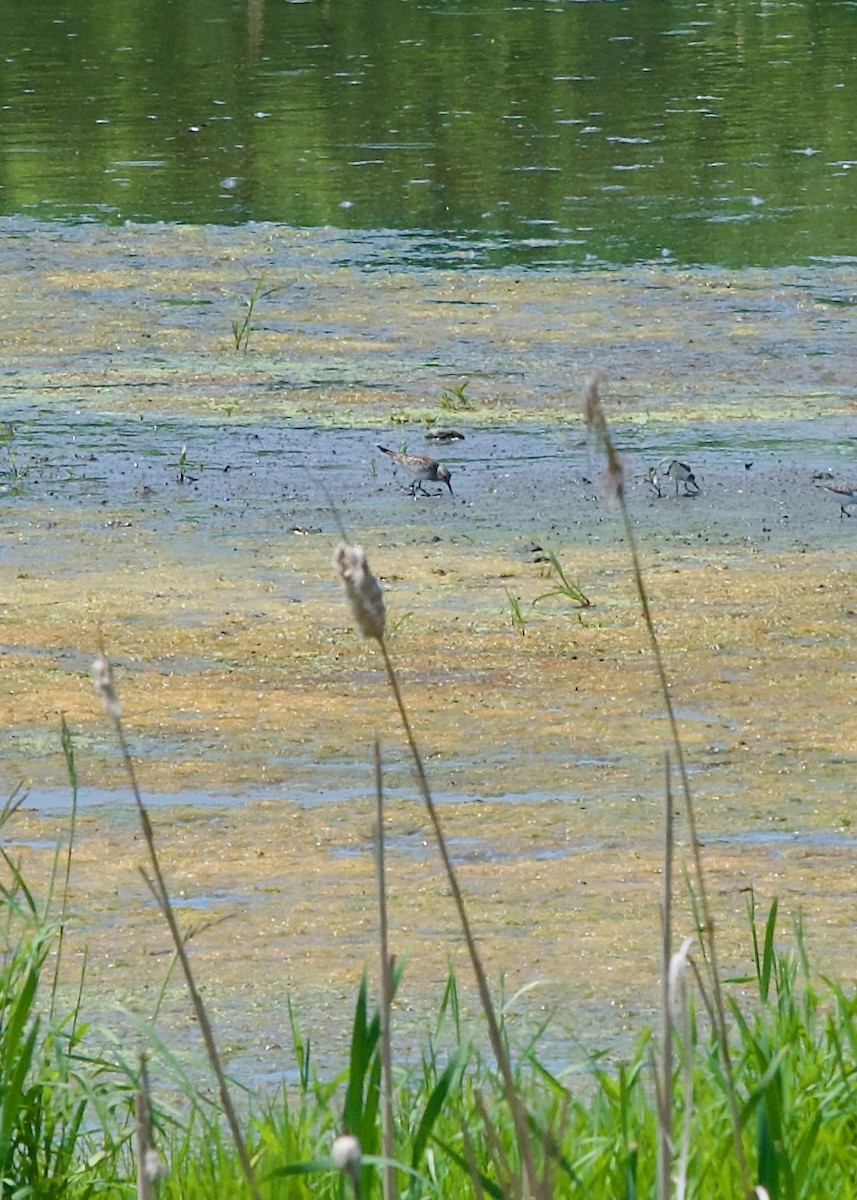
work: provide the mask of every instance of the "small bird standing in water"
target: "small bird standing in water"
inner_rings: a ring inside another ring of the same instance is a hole
[[[665,460],[655,468],[649,468],[646,474],[646,479],[656,491],[659,497],[663,494],[661,490],[661,482],[667,478],[673,481],[675,486],[675,495],[679,496],[679,484],[684,483],[684,496],[696,495],[700,493],[700,488],[689,465],[677,460]]]
[[[836,496],[840,503],[840,516],[852,516],[847,508],[857,505],[857,484],[853,485],[845,484],[832,484],[822,483],[821,486]]]
[[[397,464],[401,466],[413,476],[411,487],[411,494],[415,499],[418,489],[426,495],[430,495],[423,486],[424,481],[445,483],[453,496],[450,478],[450,472],[443,464],[428,456],[394,451],[378,444],[377,448]]]

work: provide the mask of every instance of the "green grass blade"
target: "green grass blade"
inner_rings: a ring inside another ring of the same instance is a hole
[[[465,1157],[459,1153],[447,1143],[436,1140],[436,1144],[443,1150],[445,1155],[462,1170],[466,1178],[470,1179],[470,1167]],[[484,1192],[488,1194],[494,1200],[505,1200],[503,1189],[486,1176],[483,1172],[479,1171],[477,1174],[479,1182]],[[464,1192],[459,1192],[458,1195],[464,1195]]]
[[[24,1083],[31,1066],[38,1029],[38,1021],[35,1020],[25,1040],[17,1051],[11,1071],[7,1073],[8,1064],[4,1062],[4,1072],[2,1082],[2,1102],[0,1102],[0,1171],[5,1178],[9,1169],[11,1155],[15,1144],[20,1139]]]
[[[757,1182],[766,1189],[769,1200],[780,1200],[780,1182],[779,1157],[775,1139],[772,1132],[767,1105],[763,1103],[759,1107],[756,1144],[757,1152]]]
[[[343,1129],[361,1140],[363,1122],[363,1092],[367,1068],[372,1050],[368,1043],[369,1033],[367,1022],[367,978],[364,970],[355,1005],[349,1062],[348,1084],[343,1109]]]
[[[448,1095],[462,1066],[462,1053],[458,1048],[453,1054],[432,1091],[427,1102],[415,1134],[411,1157],[411,1165],[414,1169],[418,1168],[436,1121],[442,1110]]]
[[[762,962],[761,985],[761,994],[763,1002],[768,1000],[771,976],[775,969],[775,960],[774,939],[776,928],[778,902],[776,898],[772,902],[766,923]]]

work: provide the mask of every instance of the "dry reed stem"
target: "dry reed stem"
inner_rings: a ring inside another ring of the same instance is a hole
[[[508,1052],[503,1040],[484,968],[468,916],[464,899],[448,850],[445,836],[431,792],[422,757],[418,748],[393,664],[385,641],[380,638],[379,643],[388,677],[415,767],[421,793],[430,819],[455,905],[476,980],[481,1004],[488,1029],[489,1040],[502,1078],[504,1092],[512,1114],[519,1149],[523,1162],[529,1196],[535,1197],[539,1194],[531,1141],[524,1108],[517,1092]]]
[[[355,1136],[348,1134],[344,1134],[336,1138],[331,1149],[331,1157],[333,1164],[349,1181],[356,1200],[361,1200],[360,1176],[361,1172],[362,1152],[360,1144]]]
[[[444,833],[433,798],[422,758],[414,734],[385,637],[385,612],[382,588],[372,573],[363,549],[344,540],[335,549],[334,563],[340,574],[355,621],[364,637],[378,644],[414,765],[421,794],[429,816],[456,909],[475,977],[493,1054],[502,1078],[504,1093],[512,1114],[519,1150],[523,1163],[529,1196],[537,1197],[538,1189],[533,1152],[525,1111],[518,1095],[508,1053],[504,1044],[486,975],[469,919],[463,895],[448,850]]]
[[[396,1200],[397,1188],[393,1160],[395,1155],[391,1031],[392,989],[392,961],[389,951],[388,921],[385,876],[384,807],[382,764],[380,742],[377,736],[374,743],[374,757],[376,800],[376,866],[379,902],[379,937],[381,994],[380,1013],[380,1043],[382,1074],[381,1116],[382,1120],[382,1142],[385,1161],[383,1173],[383,1200]]]
[[[656,1091],[658,1122],[658,1200],[670,1200],[672,1193],[672,1074],[673,1052],[673,1018],[669,992],[669,972],[672,953],[672,924],[674,841],[674,825],[669,752],[664,753],[664,781],[665,791],[663,880],[661,910],[662,950],[662,993],[661,998],[662,1020],[661,1075]],[[657,1072],[654,1079],[658,1083]]]
[[[157,1182],[165,1172],[163,1165],[152,1142],[151,1109],[148,1074],[145,1055],[140,1055],[140,1085],[135,1094],[135,1115],[136,1143],[135,1152],[137,1175],[137,1200],[151,1200],[152,1196],[157,1194]]]
[[[481,1091],[477,1090],[473,1093],[474,1104],[481,1118],[487,1141],[490,1146],[490,1153],[494,1162],[499,1168],[496,1173],[500,1179],[506,1178],[511,1189],[511,1193],[504,1192],[504,1196],[510,1196],[510,1200],[523,1200],[523,1192],[520,1179],[510,1163],[496,1127],[489,1115]]]
[[[466,1122],[462,1121],[462,1138],[464,1150],[464,1154],[474,1191],[475,1200],[484,1200],[484,1190],[479,1171],[477,1167],[473,1143]]]
[[[216,1078],[221,1102],[244,1176],[254,1200],[261,1200],[253,1169],[232,1102],[212,1027],[204,1002],[197,986],[188,955],[185,940],[181,934],[160,864],[150,819],[143,801],[123,725],[120,704],[109,659],[100,652],[92,664],[92,678],[105,710],[112,723],[137,809],[154,877],[150,885],[169,929],[174,946],[185,977],[188,991],[210,1064]]]
[[[682,1127],[675,1183],[676,1200],[685,1200],[688,1176],[693,1097],[693,1041],[690,1018],[687,978],[688,964],[693,970],[694,964],[688,958],[694,939],[686,938],[678,952],[671,957],[668,975],[668,1003],[674,1020],[679,1019],[682,1077],[684,1086]]]
[[[752,1196],[752,1190],[743,1144],[723,993],[720,980],[714,922],[702,862],[702,850],[681,739],[669,684],[645,584],[631,517],[624,493],[623,469],[615,449],[597,387],[604,377],[602,372],[594,372],[587,380],[584,392],[584,415],[607,461],[606,477],[608,492],[618,503],[632,565],[632,571],[669,724],[671,741],[681,784],[694,864],[694,871],[701,916],[701,945],[708,969],[713,995],[716,1018],[715,1025],[726,1080],[735,1149],[745,1196]]]

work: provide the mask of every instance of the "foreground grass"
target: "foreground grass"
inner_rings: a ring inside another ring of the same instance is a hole
[[[137,1194],[132,1135],[138,1064],[89,1048],[104,1041],[84,1024],[85,993],[71,1012],[57,1014],[51,1001],[61,926],[34,897],[17,867],[5,855],[9,880],[2,892],[5,954],[0,983],[0,1177],[3,1197],[129,1197]],[[852,1197],[857,1169],[857,998],[832,982],[814,979],[799,929],[790,950],[776,949],[776,906],[763,925],[749,912],[748,974],[725,985],[744,1150],[753,1175],[772,1197]],[[401,1198],[521,1195],[517,1136],[496,1066],[479,1051],[485,1036],[462,1027],[455,979],[450,978],[435,1028],[427,1030],[419,1062],[396,1067],[393,1112],[395,1179]],[[381,1196],[381,1107],[380,1018],[363,983],[355,999],[349,1066],[335,1079],[317,1077],[308,1038],[293,1019],[290,1031],[296,1082],[274,1098],[247,1097],[246,1144],[259,1193],[265,1197],[342,1197],[355,1184],[363,1197]],[[532,1133],[545,1194],[572,1197],[655,1197],[658,1117],[651,1070],[653,1034],[644,1032],[629,1060],[617,1066],[544,1063],[537,1040],[520,1047],[500,1016],[517,1087]],[[733,1150],[730,1106],[717,1043],[704,1005],[688,1003],[687,1075],[680,1062],[672,1076],[676,1137],[686,1143],[685,1196],[730,1198],[741,1194],[741,1177]],[[219,1107],[188,1084],[179,1106],[182,1118],[152,1095],[155,1149],[167,1172],[156,1185],[162,1198],[252,1195]],[[346,1128],[359,1139],[363,1160],[353,1179],[337,1170],[330,1157],[334,1139]],[[152,1051],[151,1074],[163,1079],[172,1069]]]

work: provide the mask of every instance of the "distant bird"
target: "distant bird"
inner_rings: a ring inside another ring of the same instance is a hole
[[[411,485],[411,494],[415,499],[418,488],[424,495],[430,495],[423,486],[424,481],[445,483],[452,495],[454,494],[451,486],[449,470],[441,463],[428,456],[394,451],[378,444],[377,448],[394,462],[409,472],[413,477]]]
[[[667,474],[675,483],[676,496],[679,494],[679,484],[683,482],[685,489],[684,495],[699,494],[700,490],[694,475],[689,465],[674,459],[668,467]]]
[[[857,484],[853,485],[845,484],[833,484],[821,483],[822,487],[832,493],[840,502],[840,516],[851,516],[852,514],[846,510],[851,507],[857,504]]]
[[[659,497],[663,495],[661,488],[661,483],[667,479],[672,480],[675,486],[675,495],[679,496],[679,485],[684,483],[684,496],[696,495],[700,493],[700,488],[689,465],[677,460],[668,460],[664,459],[657,467],[648,468],[645,478],[655,490]]]
[[[647,468],[644,476],[645,482],[649,483],[659,498],[663,495],[660,484],[660,478],[656,467],[651,466]]]
[[[441,443],[449,443],[464,440],[465,435],[460,431],[453,429],[444,429],[440,430],[430,430],[425,435],[426,440]]]

